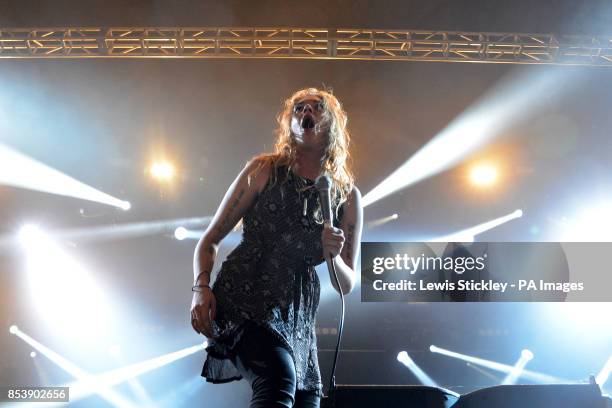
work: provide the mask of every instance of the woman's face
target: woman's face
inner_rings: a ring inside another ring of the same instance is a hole
[[[326,140],[328,130],[328,126],[322,122],[325,110],[322,98],[313,95],[301,98],[296,100],[293,106],[291,121],[291,132],[296,141],[299,146],[308,147],[324,147]]]

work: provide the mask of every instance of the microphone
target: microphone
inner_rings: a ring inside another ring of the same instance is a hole
[[[335,407],[335,395],[336,387],[335,376],[336,368],[343,330],[345,311],[345,305],[344,296],[340,287],[339,279],[330,253],[324,254],[324,255],[330,275],[337,286],[340,295],[341,305],[341,312],[338,327],[338,336],[331,372],[327,399],[323,406],[328,406]],[[316,179],[315,186],[318,191],[320,200],[323,219],[325,227],[329,227],[333,228],[333,220],[331,206],[330,192],[332,183],[330,177],[324,173]]]
[[[324,174],[317,178],[315,182],[315,186],[318,191],[319,195],[324,223],[325,227],[333,227],[333,220],[331,208],[331,203],[330,194],[331,186],[332,182],[329,176]]]

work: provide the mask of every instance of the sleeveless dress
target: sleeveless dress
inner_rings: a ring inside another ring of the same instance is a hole
[[[202,375],[208,382],[219,383],[242,379],[232,361],[241,338],[250,325],[255,324],[268,330],[290,353],[295,364],[298,390],[313,391],[322,395],[322,387],[317,355],[315,328],[315,318],[319,302],[320,283],[314,267],[324,261],[322,250],[321,235],[323,226],[320,220],[320,205],[314,181],[299,177],[286,167],[280,167],[276,170],[276,181],[269,182],[243,217],[243,233],[241,243],[227,256],[212,287],[217,301],[217,314],[213,325],[218,337],[210,340]],[[337,204],[333,203],[332,210],[336,213]]]

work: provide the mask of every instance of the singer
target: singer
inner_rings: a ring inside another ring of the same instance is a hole
[[[284,102],[284,107],[277,117],[275,152],[260,155],[249,161],[227,191],[211,223],[197,245],[194,258],[194,280],[191,318],[192,328],[210,339],[202,374],[209,382],[220,383],[246,378],[252,387],[251,408],[294,407],[319,407],[322,385],[317,356],[315,322],[321,286],[314,267],[327,259],[334,263],[340,285],[330,276],[335,289],[345,294],[351,291],[355,283],[355,273],[362,227],[361,198],[348,165],[350,135],[347,130],[347,116],[337,98],[329,92],[312,88],[299,90]],[[223,262],[214,284],[210,287],[210,280],[219,242],[231,231],[241,218],[243,222],[242,241]],[[331,179],[330,198],[333,220],[325,220],[318,192],[315,188],[315,178],[325,174]]]

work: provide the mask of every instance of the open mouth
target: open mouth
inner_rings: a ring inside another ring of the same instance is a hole
[[[313,118],[307,115],[302,119],[302,123],[301,125],[303,129],[310,129],[314,128],[315,124]]]

